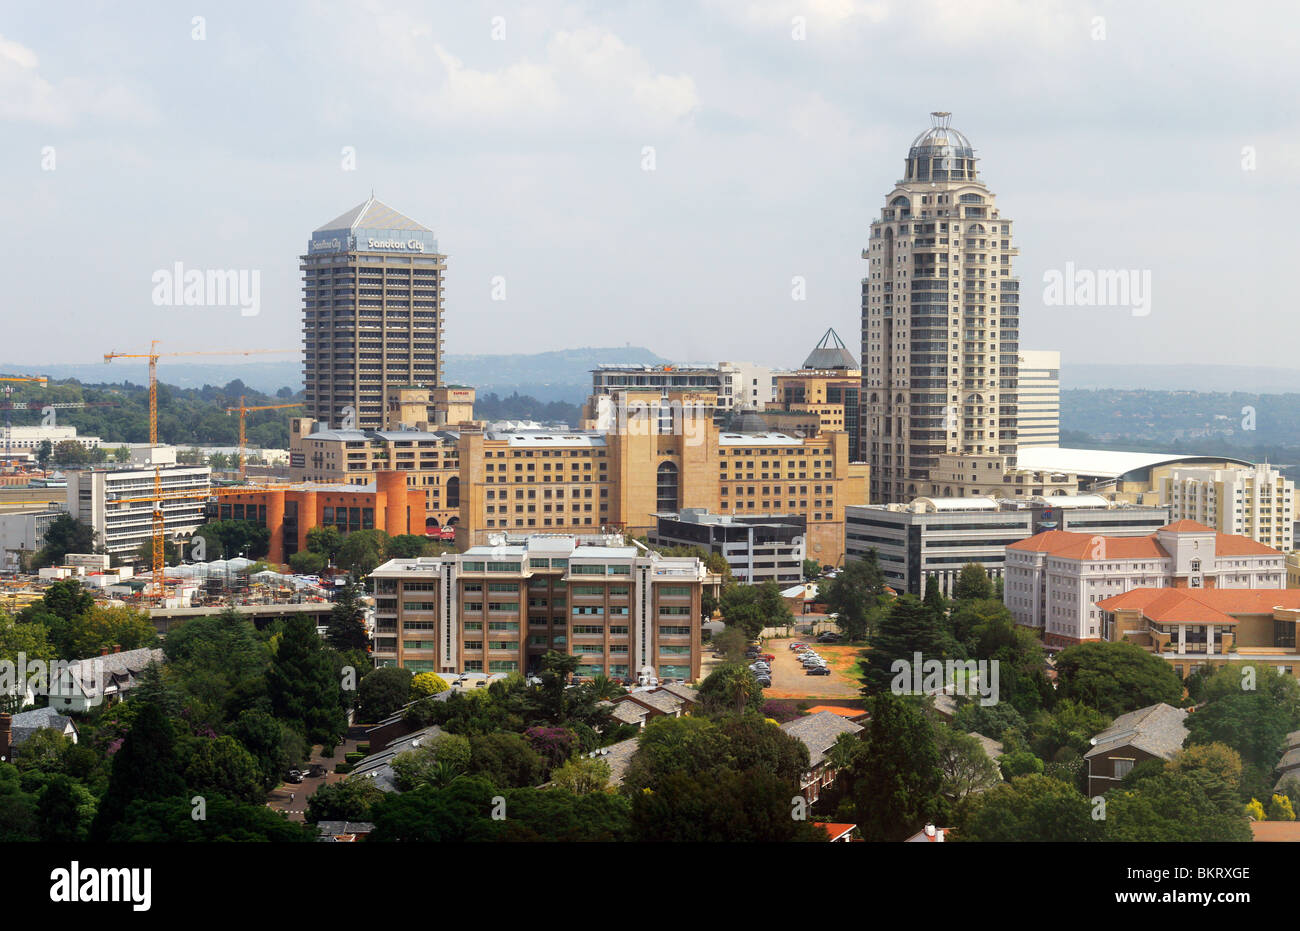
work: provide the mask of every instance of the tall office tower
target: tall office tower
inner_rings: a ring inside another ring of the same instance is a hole
[[[443,340],[442,306],[446,256],[439,253],[436,237],[430,230],[370,196],[367,201],[314,231],[300,267],[304,273],[304,351],[305,404],[308,416],[329,426],[362,429],[382,429],[386,410],[398,387],[414,386],[435,388],[441,385]]]
[[[1024,350],[1019,353],[1017,442],[1019,447],[1059,447],[1060,413],[1060,352]]]
[[[994,196],[977,176],[973,147],[964,135],[950,127],[948,112],[932,112],[933,126],[914,139],[905,162],[905,175],[887,196],[880,217],[872,223],[869,248],[862,250],[871,272],[862,281],[862,458],[870,463],[871,500],[878,503],[911,500],[943,453],[1005,455],[1008,469],[1015,466],[1016,444],[1019,286],[1011,271],[1011,222],[999,215]]]

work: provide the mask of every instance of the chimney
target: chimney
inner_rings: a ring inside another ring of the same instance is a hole
[[[108,655],[108,649],[109,648],[105,647],[100,649],[99,656],[104,656]]]
[[[12,716],[8,713],[0,713],[0,762],[12,762],[11,757],[12,740],[11,739],[11,726]]]
[[[936,842],[945,842],[945,830],[939,828],[936,832]]]
[[[114,644],[112,652],[116,654],[121,652],[121,644]]]
[[[936,829],[934,824],[927,823],[924,828],[924,832],[927,837],[934,837],[936,834]]]

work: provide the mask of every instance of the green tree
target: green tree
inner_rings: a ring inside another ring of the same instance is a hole
[[[802,573],[804,581],[812,581],[817,579],[821,576],[822,568],[819,561],[811,559],[804,559],[802,563]]]
[[[267,674],[267,688],[273,714],[291,723],[313,743],[334,747],[345,730],[346,722],[340,703],[340,683],[335,677],[335,671],[310,618],[299,615],[288,620]]]
[[[38,445],[36,455],[38,465],[41,470],[45,470],[49,464],[53,454],[53,445],[49,439],[42,439]]]
[[[609,763],[597,758],[576,757],[566,762],[552,773],[552,782],[558,787],[579,796],[605,790],[611,774]]]
[[[389,558],[412,559],[425,555],[430,542],[427,537],[414,534],[400,534],[392,536],[388,541],[386,553]]]
[[[917,652],[922,655],[923,661],[947,659],[958,655],[959,649],[942,620],[913,595],[903,595],[898,597],[881,619],[869,639],[869,647],[862,664],[866,672],[863,693],[872,694],[889,690],[898,675],[896,663],[903,662],[908,670],[912,670]]]
[[[327,566],[327,556],[311,551],[301,551],[293,554],[289,557],[289,564],[291,569],[295,574],[304,575],[320,575]]]
[[[546,761],[530,747],[527,741],[517,733],[498,732],[469,736],[471,752],[469,773],[487,778],[492,784],[500,788],[524,787],[539,785],[546,777]]]
[[[953,601],[958,602],[974,600],[986,600],[992,598],[994,593],[993,585],[984,567],[980,563],[970,562],[963,566],[953,587]]]
[[[327,562],[335,558],[343,542],[343,534],[334,525],[324,525],[311,528],[307,531],[306,540],[308,551],[323,556]]]
[[[870,719],[866,736],[868,745],[859,774],[855,776],[851,790],[858,824],[864,838],[875,841],[901,841],[941,811],[939,803],[943,782],[939,751],[930,725],[917,704],[885,692],[869,700]]]
[[[313,824],[323,821],[345,821],[362,822],[371,820],[373,807],[386,796],[386,792],[369,779],[355,778],[321,786],[307,801],[305,820]]]
[[[281,775],[290,765],[283,727],[274,717],[263,711],[250,709],[242,712],[232,725],[230,733],[252,756],[259,771],[262,788],[268,790],[279,784]]]
[[[341,651],[354,650],[364,651],[369,645],[369,636],[364,623],[365,608],[360,599],[361,591],[356,584],[347,584],[338,594],[331,610],[330,619],[327,629],[326,638],[331,646]]]
[[[362,720],[372,723],[377,723],[398,710],[411,699],[412,671],[397,667],[381,667],[369,671],[360,681],[358,690],[360,703],[358,713]]]
[[[699,697],[703,711],[708,714],[760,712],[763,704],[763,689],[748,668],[742,664],[727,663],[716,667],[699,686]]]
[[[1058,677],[1057,693],[1060,698],[1074,698],[1112,717],[1162,702],[1177,706],[1182,700],[1182,682],[1169,663],[1130,641],[1088,642],[1073,645],[1059,652],[1056,662]]]
[[[432,738],[418,747],[398,754],[392,761],[395,787],[401,791],[409,791],[428,785],[443,787],[455,777],[469,770],[471,751],[469,739],[461,735],[443,734]]]
[[[819,600],[826,604],[828,611],[837,615],[836,622],[842,633],[851,641],[863,641],[880,616],[885,595],[885,585],[883,573],[879,566],[876,551],[873,547],[864,558],[847,560],[837,576],[821,582],[819,586]]]
[[[44,545],[38,557],[39,563],[44,566],[60,564],[68,553],[95,553],[95,532],[91,526],[80,521],[68,514],[61,514],[50,522],[45,532]]]
[[[136,800],[156,801],[184,796],[185,788],[176,754],[174,733],[171,723],[157,706],[151,703],[143,703],[135,715],[129,732],[114,757],[108,790],[101,802],[90,832],[91,840],[107,840],[120,821],[124,820],[129,805]]]
[[[236,738],[227,735],[199,741],[185,770],[186,781],[191,790],[200,794],[217,794],[251,803],[261,802],[264,794],[263,773],[254,758]]]
[[[87,839],[95,810],[95,797],[82,785],[63,774],[55,774],[48,781],[38,797],[36,816],[40,839],[48,843],[65,843],[80,842]]]
[[[1042,775],[1023,775],[970,798],[967,804],[958,808],[955,839],[959,841],[984,842],[1076,842],[1101,840],[1103,822],[1093,819],[1091,803],[1074,786]]]
[[[338,551],[337,560],[340,567],[350,572],[358,579],[367,576],[384,561],[388,537],[384,531],[376,530],[358,530],[347,535]]]
[[[988,756],[979,740],[965,733],[961,733],[946,725],[939,723],[934,726],[935,745],[938,751],[939,767],[943,776],[940,792],[951,801],[960,801],[969,795],[992,787],[1000,782],[1001,778],[997,764]]]

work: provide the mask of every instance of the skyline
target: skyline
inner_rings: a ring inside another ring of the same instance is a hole
[[[166,350],[300,345],[300,257],[312,229],[374,195],[432,229],[448,259],[446,309],[448,354],[513,353],[632,342],[683,362],[715,357],[788,365],[784,326],[795,312],[809,331],[833,326],[855,344],[868,229],[931,110],[947,110],[975,147],[981,173],[1018,224],[1016,274],[1022,281],[1022,348],[1062,349],[1064,362],[1287,364],[1288,321],[1267,273],[1286,248],[1282,203],[1295,193],[1295,105],[1263,92],[1297,72],[1264,6],[1222,22],[1208,15],[1172,23],[1155,11],[1056,2],[1010,13],[992,5],[770,4],[701,2],[669,21],[634,7],[469,5],[437,18],[406,5],[333,7],[310,3],[268,10],[241,4],[206,19],[198,41],[189,15],[90,6],[70,21],[40,10],[13,11],[0,25],[0,125],[13,143],[0,156],[6,201],[23,221],[3,227],[0,244],[11,258],[8,306],[40,311],[9,313],[8,355],[40,362],[90,361],[158,339]],[[153,305],[153,274],[175,267],[258,271],[261,313]],[[1073,268],[1145,270],[1153,281],[1150,312],[1043,305],[1044,274]],[[944,69],[909,69],[910,48],[924,36],[945,54]],[[1223,339],[1225,308],[1275,339]],[[1224,223],[1213,264],[1204,258],[1205,223]],[[806,39],[792,39],[792,17],[805,16]],[[951,82],[961,72],[987,73],[988,82]],[[807,301],[791,301],[794,278],[804,278]],[[1243,147],[1255,146],[1256,169],[1242,169]],[[1105,16],[1105,39],[1091,38],[1094,15]],[[888,89],[889,76],[907,77],[908,93]],[[654,146],[655,171],[643,171],[645,145]],[[355,149],[356,171],[343,170],[345,146]],[[51,245],[73,239],[75,260]],[[1229,58],[1247,40],[1253,55]]]

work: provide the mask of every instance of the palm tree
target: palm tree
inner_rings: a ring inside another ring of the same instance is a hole
[[[597,701],[613,699],[626,694],[626,689],[613,679],[603,674],[595,675],[586,685],[592,698]]]

